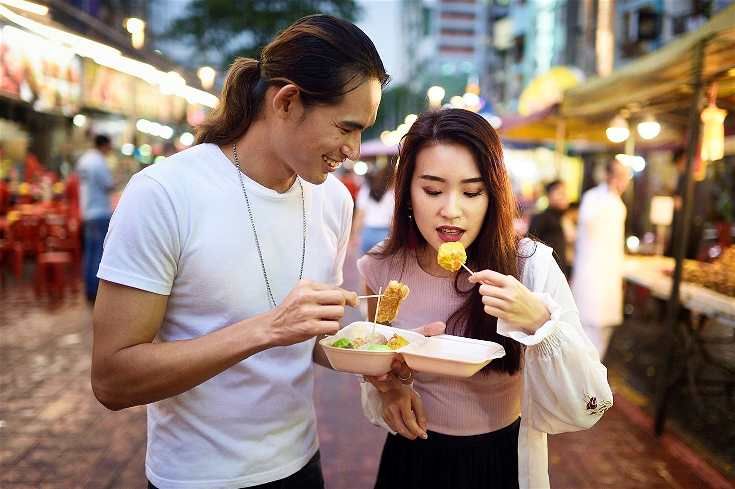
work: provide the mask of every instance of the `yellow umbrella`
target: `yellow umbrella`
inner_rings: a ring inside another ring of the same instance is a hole
[[[575,86],[584,81],[584,74],[576,68],[563,66],[557,66],[538,76],[531,81],[524,89],[519,99],[518,114],[525,116],[538,112],[556,103],[561,102],[564,91]]]

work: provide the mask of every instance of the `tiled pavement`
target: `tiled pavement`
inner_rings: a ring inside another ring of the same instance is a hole
[[[90,310],[79,294],[58,304],[36,299],[28,286],[10,284],[0,292],[0,489],[45,488],[135,489],[144,487],[143,465],[145,450],[145,412],[142,407],[109,413],[92,396],[89,380],[91,337]],[[682,457],[673,455],[681,445],[653,438],[636,407],[618,395],[618,402],[592,430],[550,437],[550,467],[552,487],[568,489],[683,488],[734,487],[704,465],[697,470],[681,462]],[[363,419],[359,410],[358,386],[354,377],[317,368],[316,399],[324,469],[328,487],[332,489],[358,489],[371,487],[384,434]],[[349,258],[346,270],[346,286],[356,287],[354,260]]]

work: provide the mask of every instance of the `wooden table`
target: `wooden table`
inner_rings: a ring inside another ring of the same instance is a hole
[[[626,280],[644,287],[650,290],[653,296],[665,300],[669,299],[672,283],[672,278],[667,272],[673,271],[674,265],[673,258],[658,256],[630,256],[625,256],[623,276]],[[680,301],[683,306],[696,314],[727,319],[735,320],[735,298],[722,294],[718,292],[693,283],[682,281],[680,289]]]
[[[724,404],[723,409],[731,409],[735,404],[735,371],[732,366],[713,356],[709,350],[711,345],[735,345],[735,298],[720,293],[696,284],[683,281],[680,286],[680,304],[691,313],[686,316],[688,320],[683,321],[674,364],[679,367],[666,382],[672,388],[685,379],[689,393],[702,414],[706,414],[702,397],[708,393],[724,393],[729,399],[729,406]],[[666,301],[669,299],[672,285],[673,258],[657,256],[625,256],[623,276],[626,281],[648,289],[653,297]],[[729,334],[709,335],[704,332],[713,321],[726,326]],[[726,375],[713,377],[706,372],[711,373],[713,367]]]

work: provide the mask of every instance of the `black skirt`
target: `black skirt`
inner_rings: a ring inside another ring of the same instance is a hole
[[[401,436],[389,434],[383,449],[375,489],[511,489],[518,488],[518,438],[520,418],[510,425],[491,433],[469,436],[453,436],[429,431],[427,440],[417,439],[412,441]]]

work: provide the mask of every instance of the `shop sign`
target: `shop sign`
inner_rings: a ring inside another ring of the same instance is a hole
[[[132,117],[171,122],[181,121],[186,115],[186,100],[177,96],[163,94],[158,86],[106,67],[97,64],[90,60],[84,59],[84,68],[83,98],[85,106]]]
[[[130,116],[135,116],[135,99],[134,94],[136,79],[131,76],[97,64],[85,58],[84,63],[83,92],[84,106]]]
[[[175,123],[181,121],[185,116],[187,103],[185,99],[174,95],[167,95],[163,94],[158,86],[152,85],[142,80],[136,81],[135,96],[135,107],[136,117]]]
[[[0,94],[27,102],[32,105],[35,110],[45,112],[60,112],[70,115],[78,111],[80,104],[81,60],[71,50],[28,32],[9,25],[0,26]]]

